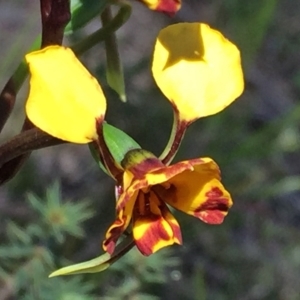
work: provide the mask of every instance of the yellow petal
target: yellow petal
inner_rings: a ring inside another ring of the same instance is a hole
[[[239,51],[235,45],[228,40],[218,31],[210,28],[208,25],[199,23],[181,23],[169,26],[161,30],[157,39],[154,52],[152,70],[155,81],[164,94],[178,110],[180,118],[187,121],[193,121],[199,118],[217,113],[222,110],[240,96],[244,88],[244,83]]]
[[[110,254],[114,252],[116,244],[119,238],[126,229],[128,226],[132,218],[133,209],[136,199],[138,192],[135,192],[126,204],[124,208],[118,212],[117,213],[117,218],[114,223],[110,226],[106,233],[105,238],[102,245],[104,250]]]
[[[193,167],[189,161],[180,162],[174,165],[168,166],[164,166],[162,163],[158,164],[158,160],[151,160],[136,166],[136,168],[132,167],[131,166],[131,170],[133,170],[134,174],[129,171],[125,169],[124,176],[124,182],[128,182],[127,177],[130,178],[129,174],[133,174],[133,179],[132,179],[128,188],[124,190],[117,203],[117,211],[120,211],[126,204],[135,192],[139,190],[143,190],[144,191],[148,189],[152,186],[167,182],[171,178],[179,174],[188,169],[192,171]],[[153,170],[146,174],[147,170]],[[201,162],[201,159],[196,160]]]
[[[164,247],[171,245],[175,243],[182,244],[181,232],[179,225],[165,204],[158,200],[157,196],[152,192],[145,194],[141,192],[139,195],[137,207],[134,214],[133,231],[133,236],[137,247],[142,254],[147,256],[154,253]]]
[[[215,162],[208,158],[202,158],[200,162],[197,160],[190,160],[189,162],[194,165],[194,170],[187,170],[169,179],[166,188],[162,186],[156,187],[156,192],[160,195],[161,199],[177,209],[194,216],[209,224],[218,224],[222,223],[229,209],[232,205],[232,200],[229,194],[220,182],[220,174],[219,169]]]
[[[106,101],[101,88],[97,81],[86,69],[75,56],[71,49],[59,46],[50,46],[41,50],[30,53],[26,56],[26,60],[29,66],[31,76],[30,81],[30,89],[26,107],[27,116],[34,125],[53,136],[69,142],[80,143],[87,143],[97,138],[96,127],[96,121],[100,122],[103,120],[106,108]]]

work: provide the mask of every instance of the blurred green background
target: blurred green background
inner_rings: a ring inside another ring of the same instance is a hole
[[[103,85],[108,101],[107,120],[133,137],[145,148],[159,155],[168,140],[172,122],[172,109],[154,83],[150,73],[151,55],[155,39],[160,29],[168,24],[184,21],[197,21],[206,22],[218,29],[238,45],[242,53],[246,84],[246,89],[242,97],[220,114],[197,121],[188,131],[175,161],[207,155],[217,161],[222,171],[223,182],[232,195],[234,203],[223,225],[211,226],[176,211],[183,233],[184,245],[166,248],[146,259],[134,249],[104,273],[47,279],[48,274],[57,268],[98,256],[101,252],[101,243],[105,231],[114,218],[113,182],[95,164],[86,146],[62,145],[34,152],[15,178],[0,189],[0,300],[13,299],[142,299],[258,300],[263,299],[300,300],[300,147],[299,132],[300,110],[300,2],[293,0],[256,0],[250,1],[226,0],[183,0],[182,10],[173,18],[150,11],[139,3],[131,1],[134,10],[129,20],[117,33],[124,68],[128,103],[123,104],[105,82],[104,44],[99,44],[82,56],[82,60]],[[38,1],[0,0],[0,85],[3,86],[41,29]],[[23,107],[28,87],[27,82],[19,94],[14,112],[0,137],[2,143],[19,132],[24,116]],[[99,20],[95,19],[81,31],[66,38],[65,44],[69,45],[99,28]]]

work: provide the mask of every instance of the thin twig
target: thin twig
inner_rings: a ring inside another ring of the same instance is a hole
[[[70,0],[40,0],[41,15],[42,23],[42,37],[41,48],[54,44],[61,45],[62,43],[64,33],[64,29],[70,20],[71,16],[70,7]],[[0,130],[1,130],[8,118],[13,108],[15,101],[17,90],[14,83],[13,76],[5,86],[0,96]],[[16,157],[0,167],[0,185],[13,177],[30,154],[30,152]],[[23,126],[22,131],[25,131],[35,127],[26,117]]]
[[[52,136],[37,128],[33,128],[23,132],[12,138],[12,139],[0,146],[0,167],[9,161],[16,157],[38,149],[61,144],[65,142]]]

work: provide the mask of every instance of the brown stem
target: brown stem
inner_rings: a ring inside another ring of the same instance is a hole
[[[40,0],[40,4],[42,24],[42,37],[41,48],[54,44],[61,45],[63,39],[64,29],[71,17],[70,8],[70,0]],[[4,125],[12,110],[14,105],[17,91],[13,77],[12,77],[5,86],[0,96],[0,130]],[[28,151],[27,153],[16,157],[0,167],[0,184],[7,181],[13,177],[30,154]],[[22,131],[25,131],[35,127],[26,117],[23,126]]]
[[[176,154],[178,150],[185,133],[188,127],[191,123],[180,119],[177,109],[174,109],[174,118],[172,130],[170,138],[168,143],[162,154],[160,156],[161,161],[166,165],[170,164],[170,163]]]
[[[13,159],[28,152],[39,149],[64,143],[65,141],[56,138],[52,136],[37,128],[32,128],[21,133],[14,137],[10,140],[0,146],[0,166],[1,168],[4,164]]]
[[[110,265],[117,261],[133,248],[135,246],[135,242],[133,239],[133,238],[132,234],[130,234],[125,237],[125,238],[116,248],[110,259],[107,261],[111,264]]]
[[[1,132],[14,106],[16,98],[16,95],[20,88],[23,82],[23,78],[26,78],[27,68],[26,62],[22,61],[18,68],[10,78],[4,87],[0,94],[0,132]]]
[[[10,140],[4,144],[0,146],[0,185],[1,185],[9,180],[15,175],[18,170],[15,166],[24,162],[25,159],[27,158],[31,151],[47,147],[61,144],[66,142],[59,139],[53,137],[44,132],[37,128],[32,128],[21,133]]]
[[[15,87],[14,82],[12,78],[10,78],[4,87],[0,95],[0,133],[3,128],[14,106],[15,101],[16,97]]]
[[[42,28],[42,42],[41,47],[53,44],[61,44],[62,42],[64,29],[70,19],[70,5],[69,0],[40,0],[41,4]],[[17,93],[20,87],[20,82],[17,81],[20,76],[20,74],[26,72],[27,67],[25,63],[20,65],[20,66],[13,76],[8,80],[0,94],[0,133],[10,115],[15,103]]]
[[[41,15],[42,23],[42,41],[41,48],[51,45],[61,45],[63,38],[65,26],[67,25],[70,20],[71,16],[70,7],[70,0],[40,0]]]
[[[94,143],[98,151],[100,159],[103,164],[111,176],[117,181],[117,185],[121,185],[122,179],[123,169],[117,165],[109,149],[106,144],[103,133],[103,125],[102,127],[103,120],[97,120],[96,122],[98,138]]]

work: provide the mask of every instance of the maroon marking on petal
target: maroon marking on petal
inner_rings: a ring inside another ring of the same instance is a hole
[[[165,166],[161,161],[156,158],[148,158],[138,164],[128,169],[134,174],[134,177],[138,179],[139,179],[144,177],[145,175],[146,174],[155,170],[158,169],[164,168]]]
[[[112,255],[115,249],[116,245],[116,241],[111,240],[107,240],[103,245],[104,248],[105,246],[105,251],[109,253],[111,255]]]
[[[150,216],[150,214],[145,217],[143,217],[144,220],[150,222],[151,222],[151,231],[148,231],[147,238],[153,239],[154,238],[156,236],[150,233],[156,232],[154,233],[160,233],[158,234],[160,238],[160,239],[167,240],[170,238],[168,234],[162,224],[162,222],[163,218],[160,216],[152,214]],[[157,239],[154,240],[157,241]]]
[[[116,190],[117,200],[123,192],[123,186],[122,185],[118,185],[117,187],[116,185]]]
[[[132,193],[128,193],[124,195],[126,196],[121,200],[123,201],[118,201],[116,206],[116,210],[117,214],[118,215],[123,208],[124,210],[125,205],[129,202],[127,201],[130,201],[131,197],[133,197],[134,193],[130,192]]]
[[[159,185],[156,185],[152,186],[151,190],[153,191],[160,201],[164,203],[165,201],[163,200],[167,197],[174,203],[176,203],[178,201],[177,196],[176,194],[177,190],[176,186],[172,184],[167,188],[164,187],[164,186],[157,184]]]
[[[135,242],[138,249],[144,256],[148,256],[152,254],[153,252],[151,247],[152,245],[150,242],[149,244],[144,241],[144,239],[139,239],[141,240],[136,240]]]
[[[161,222],[158,221],[157,224],[156,229],[158,233],[159,231],[159,235],[161,239],[168,240],[170,237],[166,231],[164,227]]]
[[[199,213],[198,217],[200,217],[203,222],[214,225],[217,225],[222,223],[225,217],[225,215],[220,211],[212,211],[207,213],[205,212]]]
[[[120,225],[125,224],[123,223],[127,220],[126,219],[125,217],[124,220],[120,220],[120,219],[115,220],[114,224],[116,225]]]
[[[125,155],[122,161],[121,162],[122,167],[126,170],[128,170],[133,174],[135,178],[139,179],[143,178],[146,174],[154,170],[159,169],[165,167],[165,166],[155,155],[148,151],[143,149],[130,149]]]
[[[172,17],[180,8],[180,1],[178,0],[161,0],[156,9],[158,11],[163,12],[171,16]]]
[[[207,223],[212,224],[218,224],[222,223],[225,216],[230,206],[228,198],[224,197],[221,189],[217,187],[214,187],[204,195],[208,196],[207,200],[196,209],[194,211],[194,215],[202,220]]]
[[[197,213],[203,211],[207,211],[216,210],[224,212],[227,212],[229,208],[228,201],[228,199],[226,198],[219,198],[217,199],[209,199],[204,203],[199,206],[194,212]]]
[[[148,193],[142,193],[143,197],[138,199],[135,205],[133,216],[133,226],[135,226],[135,222],[139,220],[139,221],[147,224],[146,230],[144,231],[142,236],[136,242],[137,247],[143,255],[147,256],[153,253],[156,245],[161,241],[171,241],[171,243],[165,243],[167,244],[177,243],[181,244],[182,242],[181,232],[178,224],[172,223],[169,214],[171,214],[168,209],[165,203],[158,197],[156,201],[159,201],[158,208],[162,214],[154,213],[151,209],[151,201],[155,201],[152,197],[155,197],[155,192],[152,191]],[[171,232],[168,232],[163,223],[167,222],[164,224],[171,227]],[[143,205],[143,209],[140,208],[140,205]]]
[[[221,189],[217,187],[213,187],[210,191],[208,191],[205,195],[210,198],[217,198],[223,195],[223,193]]]
[[[202,165],[206,162],[202,159],[200,158],[192,158],[194,159],[189,159],[188,162],[190,165],[194,167],[195,166]]]
[[[181,231],[179,226],[171,222],[168,222],[168,223],[170,226],[173,232],[173,237],[177,239],[178,239],[179,243],[182,244],[182,236]]]
[[[139,250],[143,255],[148,256],[152,254],[153,252],[153,247],[161,240],[170,240],[172,237],[169,236],[162,224],[162,220],[164,219],[159,216],[152,215],[144,218],[145,220],[149,220],[151,222],[151,226],[149,228],[145,233],[141,239],[137,240],[136,241],[136,245]]]
[[[166,182],[177,175],[178,175],[184,172],[185,171],[192,171],[194,166],[187,161],[182,161],[184,162],[179,162],[173,165],[169,166],[167,166],[158,170],[152,172],[150,173],[154,175],[159,174],[164,174],[165,176],[165,182]]]
[[[161,200],[160,199],[160,203],[159,207],[162,213],[163,218],[167,221],[171,228],[173,233],[173,238],[179,239],[178,240],[181,245],[182,243],[182,238],[181,231],[179,225],[170,221],[168,217],[172,216],[173,217],[171,212],[169,210],[166,204]]]
[[[148,181],[143,178],[144,179],[136,180],[131,184],[133,190],[136,190],[134,191],[139,190],[145,188],[149,186]]]
[[[110,254],[112,254],[114,251],[116,244],[117,241],[126,228],[124,228],[124,224],[126,223],[126,217],[122,218],[124,219],[116,219],[113,224],[112,226],[117,226],[108,231],[106,235],[109,236],[103,242],[103,246],[104,250],[108,252]]]

